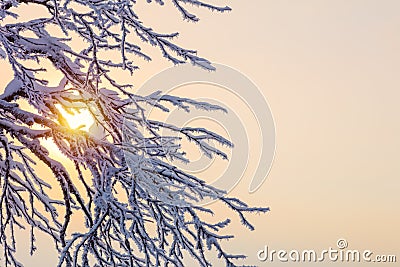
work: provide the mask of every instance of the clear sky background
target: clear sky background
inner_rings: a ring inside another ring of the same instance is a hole
[[[233,251],[249,255],[247,263],[263,266],[309,266],[309,264],[291,263],[259,263],[256,253],[266,245],[273,249],[310,249],[321,250],[336,246],[338,238],[345,238],[349,244],[349,249],[370,250],[377,254],[395,254],[400,261],[400,206],[400,107],[399,103],[400,97],[400,2],[395,0],[313,0],[305,1],[231,0],[226,3],[233,8],[232,12],[223,15],[200,9],[197,13],[202,20],[197,24],[181,22],[179,15],[169,4],[163,9],[154,4],[149,5],[139,4],[143,22],[163,32],[180,31],[181,35],[176,41],[186,47],[198,49],[200,55],[212,61],[230,66],[245,74],[257,84],[267,100],[275,118],[277,143],[275,160],[268,178],[259,190],[251,194],[247,192],[255,162],[250,162],[245,176],[230,194],[238,197],[255,206],[269,206],[272,212],[259,216],[250,216],[256,227],[255,232],[249,232],[235,223],[231,229],[236,235],[237,239],[224,244]],[[139,62],[142,68],[132,79],[137,88],[156,73],[170,66],[156,50],[149,49],[155,59],[149,63]],[[39,248],[38,255],[25,266],[53,266],[51,249]],[[317,266],[380,266],[384,264],[320,263]],[[236,216],[223,209],[218,216]],[[204,97],[211,97],[206,94],[210,90],[204,90]],[[4,70],[2,80],[8,72]]]
[[[256,83],[267,99],[275,119],[277,144],[275,160],[267,180],[256,193],[248,194],[248,185],[251,179],[250,171],[230,194],[241,198],[254,205],[268,205],[272,211],[266,215],[253,217],[257,229],[252,234],[235,227],[237,239],[229,244],[233,250],[249,255],[249,263],[264,266],[295,266],[303,264],[289,263],[261,263],[257,261],[256,252],[267,244],[271,249],[310,249],[321,250],[336,246],[338,238],[346,238],[350,249],[370,249],[376,254],[396,254],[399,260],[400,234],[398,227],[400,220],[400,163],[400,102],[400,32],[399,1],[356,0],[320,1],[234,1],[228,3],[233,9],[232,13],[221,15],[199,12],[201,20],[197,25],[176,23],[177,19],[164,16],[154,23],[164,30],[181,29],[180,43],[198,49],[200,54],[213,61],[231,66],[245,74]],[[359,266],[353,263],[319,263],[318,266]],[[152,68],[160,63],[143,66],[144,77],[151,77]],[[151,21],[152,14],[148,13],[142,21]],[[379,266],[383,264],[368,263],[358,265]],[[256,168],[250,161],[249,169]]]

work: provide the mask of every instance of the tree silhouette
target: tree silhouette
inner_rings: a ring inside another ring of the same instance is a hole
[[[131,61],[135,56],[150,60],[138,44],[146,43],[159,48],[163,56],[175,64],[188,62],[213,71],[209,61],[196,55],[196,51],[182,48],[172,41],[179,33],[158,33],[141,22],[135,10],[136,0],[3,0],[0,4],[0,57],[12,67],[14,76],[0,96],[0,180],[1,191],[0,236],[5,266],[23,266],[16,257],[16,228],[30,228],[30,254],[35,252],[35,232],[40,231],[51,237],[59,254],[59,266],[184,266],[183,258],[190,255],[200,266],[211,266],[206,251],[215,250],[227,266],[235,266],[235,260],[245,256],[228,254],[219,242],[234,236],[217,234],[219,230],[229,224],[230,219],[217,223],[206,222],[202,214],[213,214],[212,210],[196,204],[203,198],[218,200],[238,214],[242,223],[252,230],[252,226],[243,215],[247,212],[266,212],[268,208],[251,208],[239,200],[225,196],[223,191],[210,186],[200,179],[186,173],[170,163],[175,160],[188,161],[180,145],[181,138],[174,134],[162,134],[161,130],[166,129],[171,133],[178,133],[192,141],[208,156],[228,157],[223,151],[210,145],[210,140],[228,146],[232,145],[229,140],[204,128],[179,127],[147,118],[145,111],[149,106],[167,112],[172,105],[188,111],[193,108],[224,111],[221,107],[184,98],[156,93],[146,96],[136,95],[129,85],[119,84],[113,77],[111,69],[120,69],[133,73],[138,67]],[[62,109],[72,113],[81,110],[88,110],[102,134],[97,134],[80,128],[72,129],[62,114]],[[198,18],[188,10],[191,5],[221,12],[229,11],[230,7],[219,7],[196,0],[170,0],[185,20],[197,22]],[[49,70],[42,67],[42,62],[50,62],[63,77],[58,86],[49,87],[47,80],[38,77]],[[26,21],[20,21],[17,14],[21,5],[48,10],[48,16],[36,17]],[[43,143],[45,139],[52,140],[65,157],[64,162],[53,158]],[[70,225],[74,214],[80,214],[84,221],[81,232],[71,232]],[[51,171],[54,177],[39,177],[35,164],[45,164]],[[60,190],[59,198],[50,194],[51,190]],[[72,162],[75,169],[67,168],[66,161]],[[154,0],[157,4],[164,5],[164,0]],[[110,60],[110,53],[119,54]],[[82,41],[78,46],[76,40]]]

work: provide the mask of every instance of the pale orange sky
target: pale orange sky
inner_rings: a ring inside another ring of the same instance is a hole
[[[346,238],[351,249],[369,249],[378,254],[396,254],[400,261],[400,232],[397,227],[400,223],[400,163],[400,104],[399,76],[400,68],[400,2],[395,0],[319,0],[279,1],[257,0],[246,1],[232,0],[227,2],[234,10],[227,14],[210,13],[204,10],[197,12],[202,20],[197,24],[181,22],[178,13],[166,6],[167,11],[152,4],[141,8],[147,14],[142,15],[142,21],[164,31],[181,31],[181,36],[176,40],[183,46],[199,49],[199,54],[213,61],[233,67],[246,75],[256,83],[267,99],[275,118],[277,146],[275,160],[267,180],[257,192],[248,194],[248,185],[252,177],[247,175],[231,193],[253,205],[271,207],[271,212],[261,216],[250,216],[257,229],[253,232],[248,232],[236,223],[230,229],[237,235],[237,239],[225,244],[233,251],[246,254],[250,257],[246,263],[264,266],[310,266],[299,263],[260,263],[255,254],[267,244],[273,249],[313,249],[320,250],[334,247],[338,238]],[[146,63],[139,61],[142,69],[131,79],[137,88],[153,75],[171,65],[152,49],[146,49],[153,54],[154,62]],[[49,259],[48,251],[39,248],[38,254],[29,266],[52,266],[39,263]],[[365,266],[361,264],[322,263],[317,266]],[[369,263],[368,267],[383,265]],[[235,214],[228,213],[234,220]],[[250,163],[249,168],[256,167]]]

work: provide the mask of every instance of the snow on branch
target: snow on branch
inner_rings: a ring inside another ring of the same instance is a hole
[[[157,47],[165,58],[175,64],[188,62],[209,70],[215,70],[210,61],[197,55],[197,51],[179,46],[175,41],[179,33],[161,33],[142,22],[135,9],[136,0],[3,0],[0,4],[0,56],[2,63],[10,66],[14,74],[0,95],[0,240],[5,266],[23,267],[16,253],[17,245],[16,228],[29,230],[30,254],[36,251],[36,235],[39,230],[54,240],[54,248],[59,254],[58,266],[147,266],[185,266],[185,255],[189,255],[201,266],[211,266],[208,251],[213,249],[227,266],[235,266],[245,256],[229,254],[221,245],[221,241],[231,239],[234,235],[223,235],[218,232],[229,225],[230,218],[219,222],[210,222],[204,218],[213,211],[198,204],[204,199],[218,200],[237,213],[242,223],[251,230],[255,229],[244,215],[250,212],[267,212],[268,208],[252,208],[238,199],[225,197],[225,192],[184,171],[173,165],[174,160],[188,162],[181,141],[185,138],[197,145],[206,156],[228,158],[223,148],[234,146],[229,139],[202,127],[182,127],[148,118],[145,111],[150,107],[169,113],[171,105],[189,113],[193,108],[226,113],[223,107],[178,96],[162,95],[159,91],[143,97],[131,91],[132,84],[119,84],[112,69],[124,70],[131,74],[139,68],[134,62],[135,57],[152,60],[140,47],[145,44]],[[229,11],[230,7],[218,6],[197,0],[169,0],[187,21],[197,21],[198,17],[190,10],[195,7],[221,12]],[[88,111],[99,131],[85,131],[80,128],[72,129],[62,111],[72,114],[82,110]],[[18,18],[21,5],[27,5],[33,10],[37,8],[47,10],[47,16],[21,21]],[[62,77],[55,86],[50,86],[49,71],[42,62],[50,63]],[[73,233],[70,226],[75,214],[79,214],[85,222],[79,232]],[[45,146],[50,140],[63,155],[64,160],[58,160]],[[53,176],[38,175],[38,166],[46,166]],[[157,4],[164,5],[167,0],[155,0]],[[211,142],[219,143],[221,148],[212,147]],[[81,45],[75,45],[74,40],[81,41]],[[164,134],[162,130],[166,130],[173,134]]]

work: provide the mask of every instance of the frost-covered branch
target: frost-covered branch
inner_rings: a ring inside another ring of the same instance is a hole
[[[215,69],[208,60],[198,56],[195,50],[183,48],[174,42],[179,33],[160,33],[141,21],[135,10],[136,0],[5,0],[0,2],[0,58],[12,68],[14,76],[0,95],[0,239],[5,266],[24,266],[17,260],[15,228],[28,229],[30,234],[30,251],[32,255],[36,249],[36,232],[40,231],[50,236],[59,255],[58,266],[184,266],[184,254],[189,255],[201,266],[211,266],[207,251],[212,250],[229,266],[235,266],[235,261],[245,256],[229,254],[221,245],[221,241],[231,239],[233,235],[222,235],[217,232],[229,225],[229,218],[218,223],[205,220],[213,211],[199,205],[199,201],[206,199],[218,200],[237,213],[242,223],[250,229],[255,229],[244,215],[249,212],[267,212],[268,208],[252,208],[237,199],[225,197],[225,192],[209,185],[202,180],[183,171],[171,163],[177,160],[188,162],[180,140],[186,138],[198,146],[204,154],[210,157],[219,156],[227,160],[223,147],[232,147],[232,143],[224,137],[204,128],[180,127],[147,117],[147,108],[155,108],[168,113],[173,106],[189,112],[193,109],[226,112],[223,108],[212,104],[155,92],[145,97],[134,93],[130,85],[120,84],[112,73],[113,69],[125,70],[131,74],[139,67],[133,63],[136,57],[151,61],[150,56],[143,52],[141,46],[147,44],[158,48],[163,56],[175,64],[187,62],[211,70]],[[196,0],[169,0],[186,20],[197,22],[198,18],[190,9],[196,7],[221,12],[230,11],[229,7],[217,6]],[[70,113],[85,110],[90,113],[100,133],[72,128],[63,116],[63,110]],[[18,21],[19,7],[27,4],[33,9],[39,8],[47,10],[48,17],[36,17],[23,21]],[[43,68],[43,62],[49,62],[63,77],[56,86],[49,86],[49,80],[42,78],[49,70]],[[45,140],[51,140],[63,154],[64,160],[55,159],[45,146]],[[75,214],[79,214],[83,221],[81,232],[74,233],[69,229]],[[38,175],[38,166],[47,166],[53,177]],[[211,146],[212,141],[221,144],[221,149]],[[164,5],[167,1],[155,0],[155,4]],[[73,41],[80,41],[82,45],[76,45]]]

